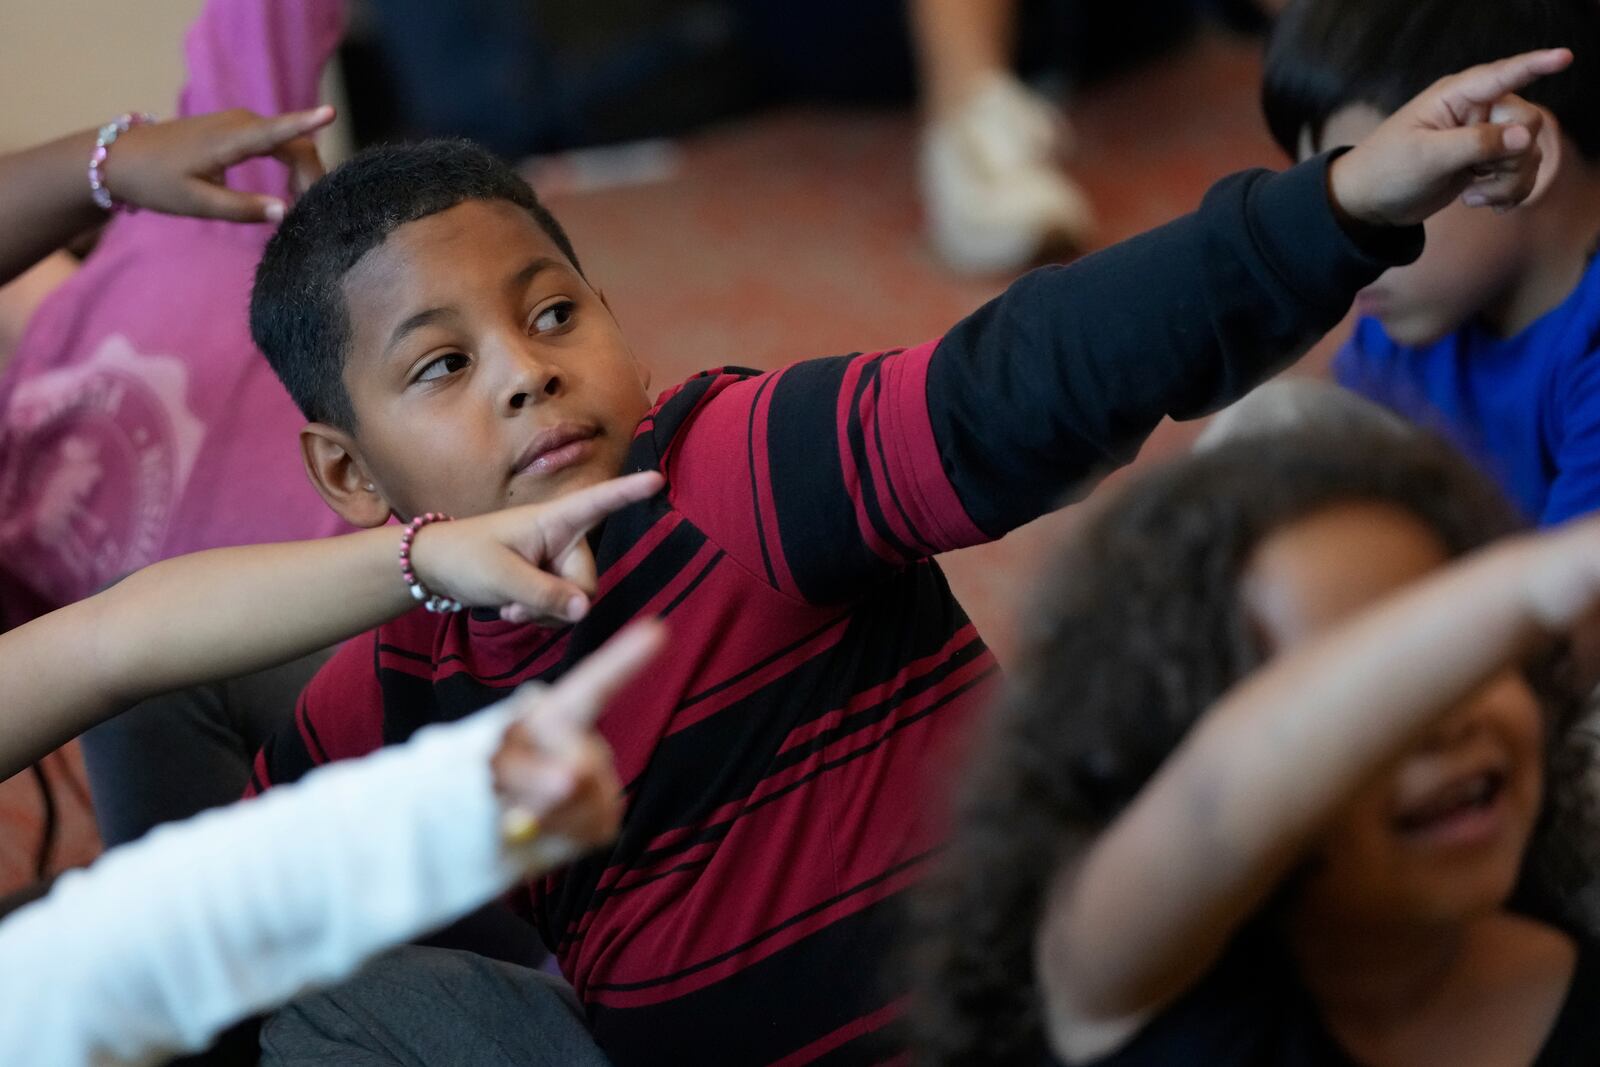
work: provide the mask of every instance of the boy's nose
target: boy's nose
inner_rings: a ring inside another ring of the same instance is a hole
[[[509,356],[508,376],[502,390],[502,409],[508,414],[516,413],[524,408],[560,394],[566,384],[558,368],[531,355],[519,352]]]

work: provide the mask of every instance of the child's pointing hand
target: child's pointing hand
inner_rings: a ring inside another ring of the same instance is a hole
[[[334,120],[334,108],[324,106],[277,116],[262,116],[243,108],[132,127],[112,144],[104,164],[106,188],[116,201],[169,214],[245,222],[280,221],[287,207],[278,197],[227,188],[225,170],[250,158],[273,156],[291,167],[295,191],[302,192],[324,172],[311,135]]]
[[[508,701],[519,713],[492,759],[493,781],[506,806],[506,829],[513,842],[540,838],[546,863],[567,860],[614,837],[621,817],[623,802],[611,751],[593,726],[611,698],[653,658],[664,644],[665,627],[654,621],[631,624],[551,686],[525,685]]]
[[[1419,95],[1333,164],[1328,182],[1336,210],[1357,222],[1386,227],[1418,224],[1460,196],[1465,204],[1508,209],[1522,202],[1535,188],[1543,158],[1537,141],[1543,122],[1540,110],[1514,94],[1538,78],[1564,70],[1574,58],[1567,48],[1528,53],[1476,67],[1441,80]]]
[[[420,580],[429,590],[469,606],[498,607],[506,621],[565,626],[583,617],[595,588],[595,566],[584,535],[615,510],[656,494],[665,482],[659,473],[645,472],[610,480],[540,504],[525,505],[454,522],[429,524],[418,531],[411,552],[411,562]]]

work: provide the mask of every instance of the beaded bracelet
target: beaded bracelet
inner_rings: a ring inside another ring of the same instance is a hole
[[[129,112],[99,128],[94,150],[88,168],[88,179],[94,203],[103,210],[109,212],[126,211],[131,213],[137,210],[135,206],[114,199],[105,184],[104,167],[110,146],[122,135],[134,126],[154,122],[153,116],[140,112]]]
[[[429,613],[454,613],[464,609],[462,602],[430,593],[418,579],[412,566],[410,555],[415,536],[421,528],[431,523],[452,520],[448,514],[429,512],[415,517],[404,526],[399,552],[399,560],[403,577],[413,598],[421,603]]]

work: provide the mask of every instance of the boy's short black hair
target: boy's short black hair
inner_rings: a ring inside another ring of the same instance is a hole
[[[434,140],[411,144],[377,147],[360,153],[316,183],[292,209],[266,247],[255,276],[250,307],[251,334],[307,419],[354,430],[355,418],[342,376],[350,329],[340,281],[356,262],[399,226],[449,209],[468,200],[504,200],[525,210],[580,273],[581,269],[567,234],[514,169],[483,148],[465,140]]]
[[[1275,140],[1291,157],[1298,156],[1302,133],[1307,130],[1317,151],[1327,119],[1346,106],[1365,103],[1388,115],[1439,79],[1474,65],[1545,47],[1571,47],[1576,59],[1567,71],[1538,80],[1521,93],[1528,100],[1551,111],[1585,160],[1600,160],[1600,0],[1294,0],[1280,17],[1268,47],[1262,97],[1263,109]]]

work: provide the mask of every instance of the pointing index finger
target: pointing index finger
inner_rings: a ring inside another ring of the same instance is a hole
[[[544,542],[550,551],[555,551],[579,537],[609,515],[631,503],[646,499],[658,491],[665,482],[658,472],[640,472],[600,483],[562,497],[537,509],[530,517],[535,527],[542,532]]]
[[[1449,96],[1460,98],[1464,103],[1475,106],[1488,106],[1508,94],[1516,92],[1540,78],[1563,70],[1573,62],[1573,53],[1565,47],[1525,53],[1468,69],[1458,75],[1449,90]]]
[[[665,639],[666,627],[658,621],[650,620],[635,623],[627,627],[574,667],[560,680],[541,695],[541,704],[534,718],[535,724],[547,725],[565,733],[589,728],[596,721],[610,699],[658,653]]]
[[[332,106],[325,105],[315,108],[281,115],[250,123],[233,137],[228,146],[228,154],[233,163],[274,152],[285,143],[312,133],[326,126],[333,121],[335,112]]]

